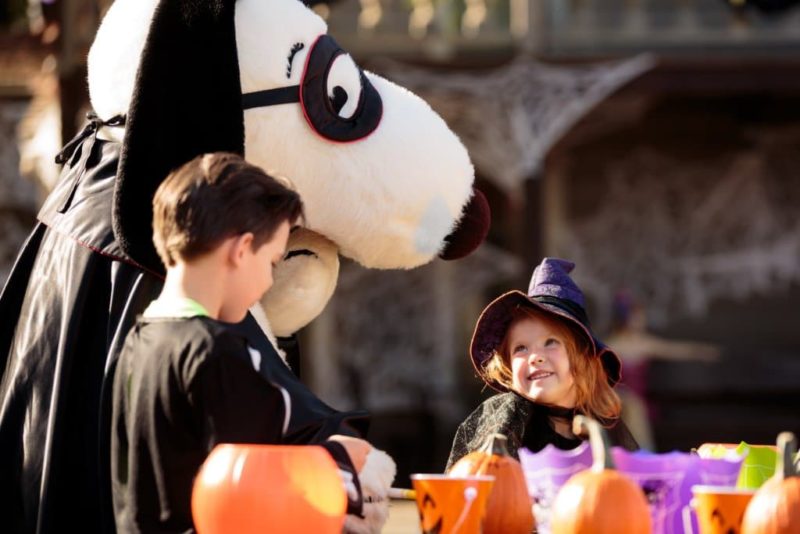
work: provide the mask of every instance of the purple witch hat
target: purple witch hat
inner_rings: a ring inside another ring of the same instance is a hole
[[[507,387],[486,376],[484,366],[502,342],[510,325],[513,310],[520,306],[530,306],[555,315],[578,327],[578,330],[584,333],[595,356],[601,359],[611,385],[618,383],[621,377],[621,364],[617,355],[592,334],[589,321],[585,309],[584,295],[568,274],[574,269],[575,264],[566,260],[554,258],[544,258],[542,262],[534,269],[527,294],[517,290],[507,292],[490,303],[481,314],[476,325],[470,348],[470,353],[473,364],[479,375],[488,385],[499,391],[508,391]]]

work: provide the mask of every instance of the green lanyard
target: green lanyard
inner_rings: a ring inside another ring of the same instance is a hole
[[[179,298],[157,299],[151,302],[142,315],[146,318],[161,318],[165,317],[184,318],[199,316],[210,316],[207,311],[199,302],[187,297]]]

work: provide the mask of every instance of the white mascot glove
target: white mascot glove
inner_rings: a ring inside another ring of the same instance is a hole
[[[390,456],[386,453],[373,447],[366,457],[366,462],[358,475],[361,486],[363,498],[363,518],[351,515],[347,516],[343,532],[349,534],[378,534],[388,519],[389,511],[389,504],[388,491],[396,476],[396,465]]]

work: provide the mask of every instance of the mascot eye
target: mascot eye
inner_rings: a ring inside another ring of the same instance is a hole
[[[354,115],[358,108],[362,93],[361,72],[349,55],[341,54],[334,59],[329,68],[326,83],[328,97],[333,110],[340,118],[349,119]]]
[[[323,138],[338,142],[351,142],[365,138],[378,127],[382,116],[382,101],[379,93],[364,74],[356,65],[350,56],[346,54],[330,36],[322,35],[315,41],[308,55],[300,86],[300,101],[308,124]]]

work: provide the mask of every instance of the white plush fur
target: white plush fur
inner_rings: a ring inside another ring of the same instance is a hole
[[[292,106],[253,109],[246,112],[246,153],[250,161],[290,177],[302,195],[307,208],[307,219],[310,228],[327,236],[340,247],[340,252],[367,267],[380,268],[412,268],[429,262],[443,248],[443,240],[452,230],[471,194],[473,170],[466,151],[442,120],[420,98],[381,78],[370,74],[370,78],[381,94],[384,104],[384,113],[380,127],[363,141],[347,144],[331,143],[313,134],[299,140],[298,135],[309,129],[299,108]]]
[[[158,0],[117,0],[110,7],[102,21],[88,56],[88,70],[89,92],[93,110],[102,118],[107,119],[119,114],[126,115],[133,90],[141,52],[148,32],[150,22]],[[117,140],[121,141],[122,129],[104,129],[103,134],[117,134]]]
[[[383,119],[377,130],[364,140],[350,143],[332,143],[317,135],[306,122],[297,103],[245,111],[246,159],[272,172],[290,177],[305,201],[308,227],[335,243],[341,253],[370,268],[412,268],[428,262],[443,248],[443,239],[452,230],[470,196],[474,172],[465,148],[435,112],[417,96],[369,72],[368,76],[383,98]],[[236,22],[241,85],[244,92],[298,84],[312,42],[327,30],[323,20],[297,0],[238,0]],[[89,55],[89,81],[92,106],[102,119],[126,113],[147,28],[157,0],[116,0],[104,19]],[[333,70],[337,82],[351,86],[355,77],[343,57]],[[314,318],[328,301],[319,301],[308,307],[305,315],[294,322],[304,325]],[[286,79],[286,62],[293,44],[304,43],[304,48],[294,56],[291,78]],[[326,295],[328,275],[313,294]],[[121,139],[121,128],[103,130]],[[343,110],[344,114],[356,104],[350,101]],[[285,292],[289,296],[298,288],[288,287]],[[291,284],[295,281],[289,276],[284,281]]]
[[[364,140],[347,144],[333,143],[313,133],[297,105],[250,109],[246,113],[246,154],[249,161],[290,177],[306,202],[308,227],[326,236],[339,246],[341,253],[371,268],[412,268],[428,262],[441,250],[444,239],[452,230],[471,194],[474,172],[465,148],[437,114],[416,95],[369,72],[368,77],[380,94],[384,105],[382,122],[376,131]],[[238,0],[236,15],[237,39],[242,90],[246,92],[299,83],[306,57],[315,39],[326,32],[325,22],[296,0]],[[291,80],[285,77],[285,54],[265,53],[263,41],[266,37],[271,49],[288,51],[298,41],[306,46],[294,57]],[[344,78],[357,73],[343,65],[337,72],[334,65],[333,74]],[[353,85],[347,82],[340,81],[345,88]]]
[[[413,268],[431,261],[443,247],[443,240],[450,233],[471,195],[474,171],[465,148],[440,117],[416,95],[374,74],[366,74],[383,99],[383,116],[380,126],[366,139],[350,143],[333,143],[315,134],[307,123],[299,106],[291,105],[246,110],[246,156],[249,161],[290,178],[305,200],[308,226],[337,244],[342,254],[372,268]],[[247,92],[299,83],[306,57],[315,39],[327,31],[323,20],[296,0],[238,0],[236,15],[237,40],[242,91]],[[285,78],[285,59],[294,43],[304,43],[304,49],[294,56],[291,80]],[[342,65],[339,76],[345,77],[349,71]]]
[[[349,515],[347,517],[344,531],[350,534],[378,534],[388,518],[389,507],[388,489],[394,480],[396,473],[396,466],[394,462],[385,452],[373,448],[368,455],[364,466],[359,475],[364,501],[364,519]]]

